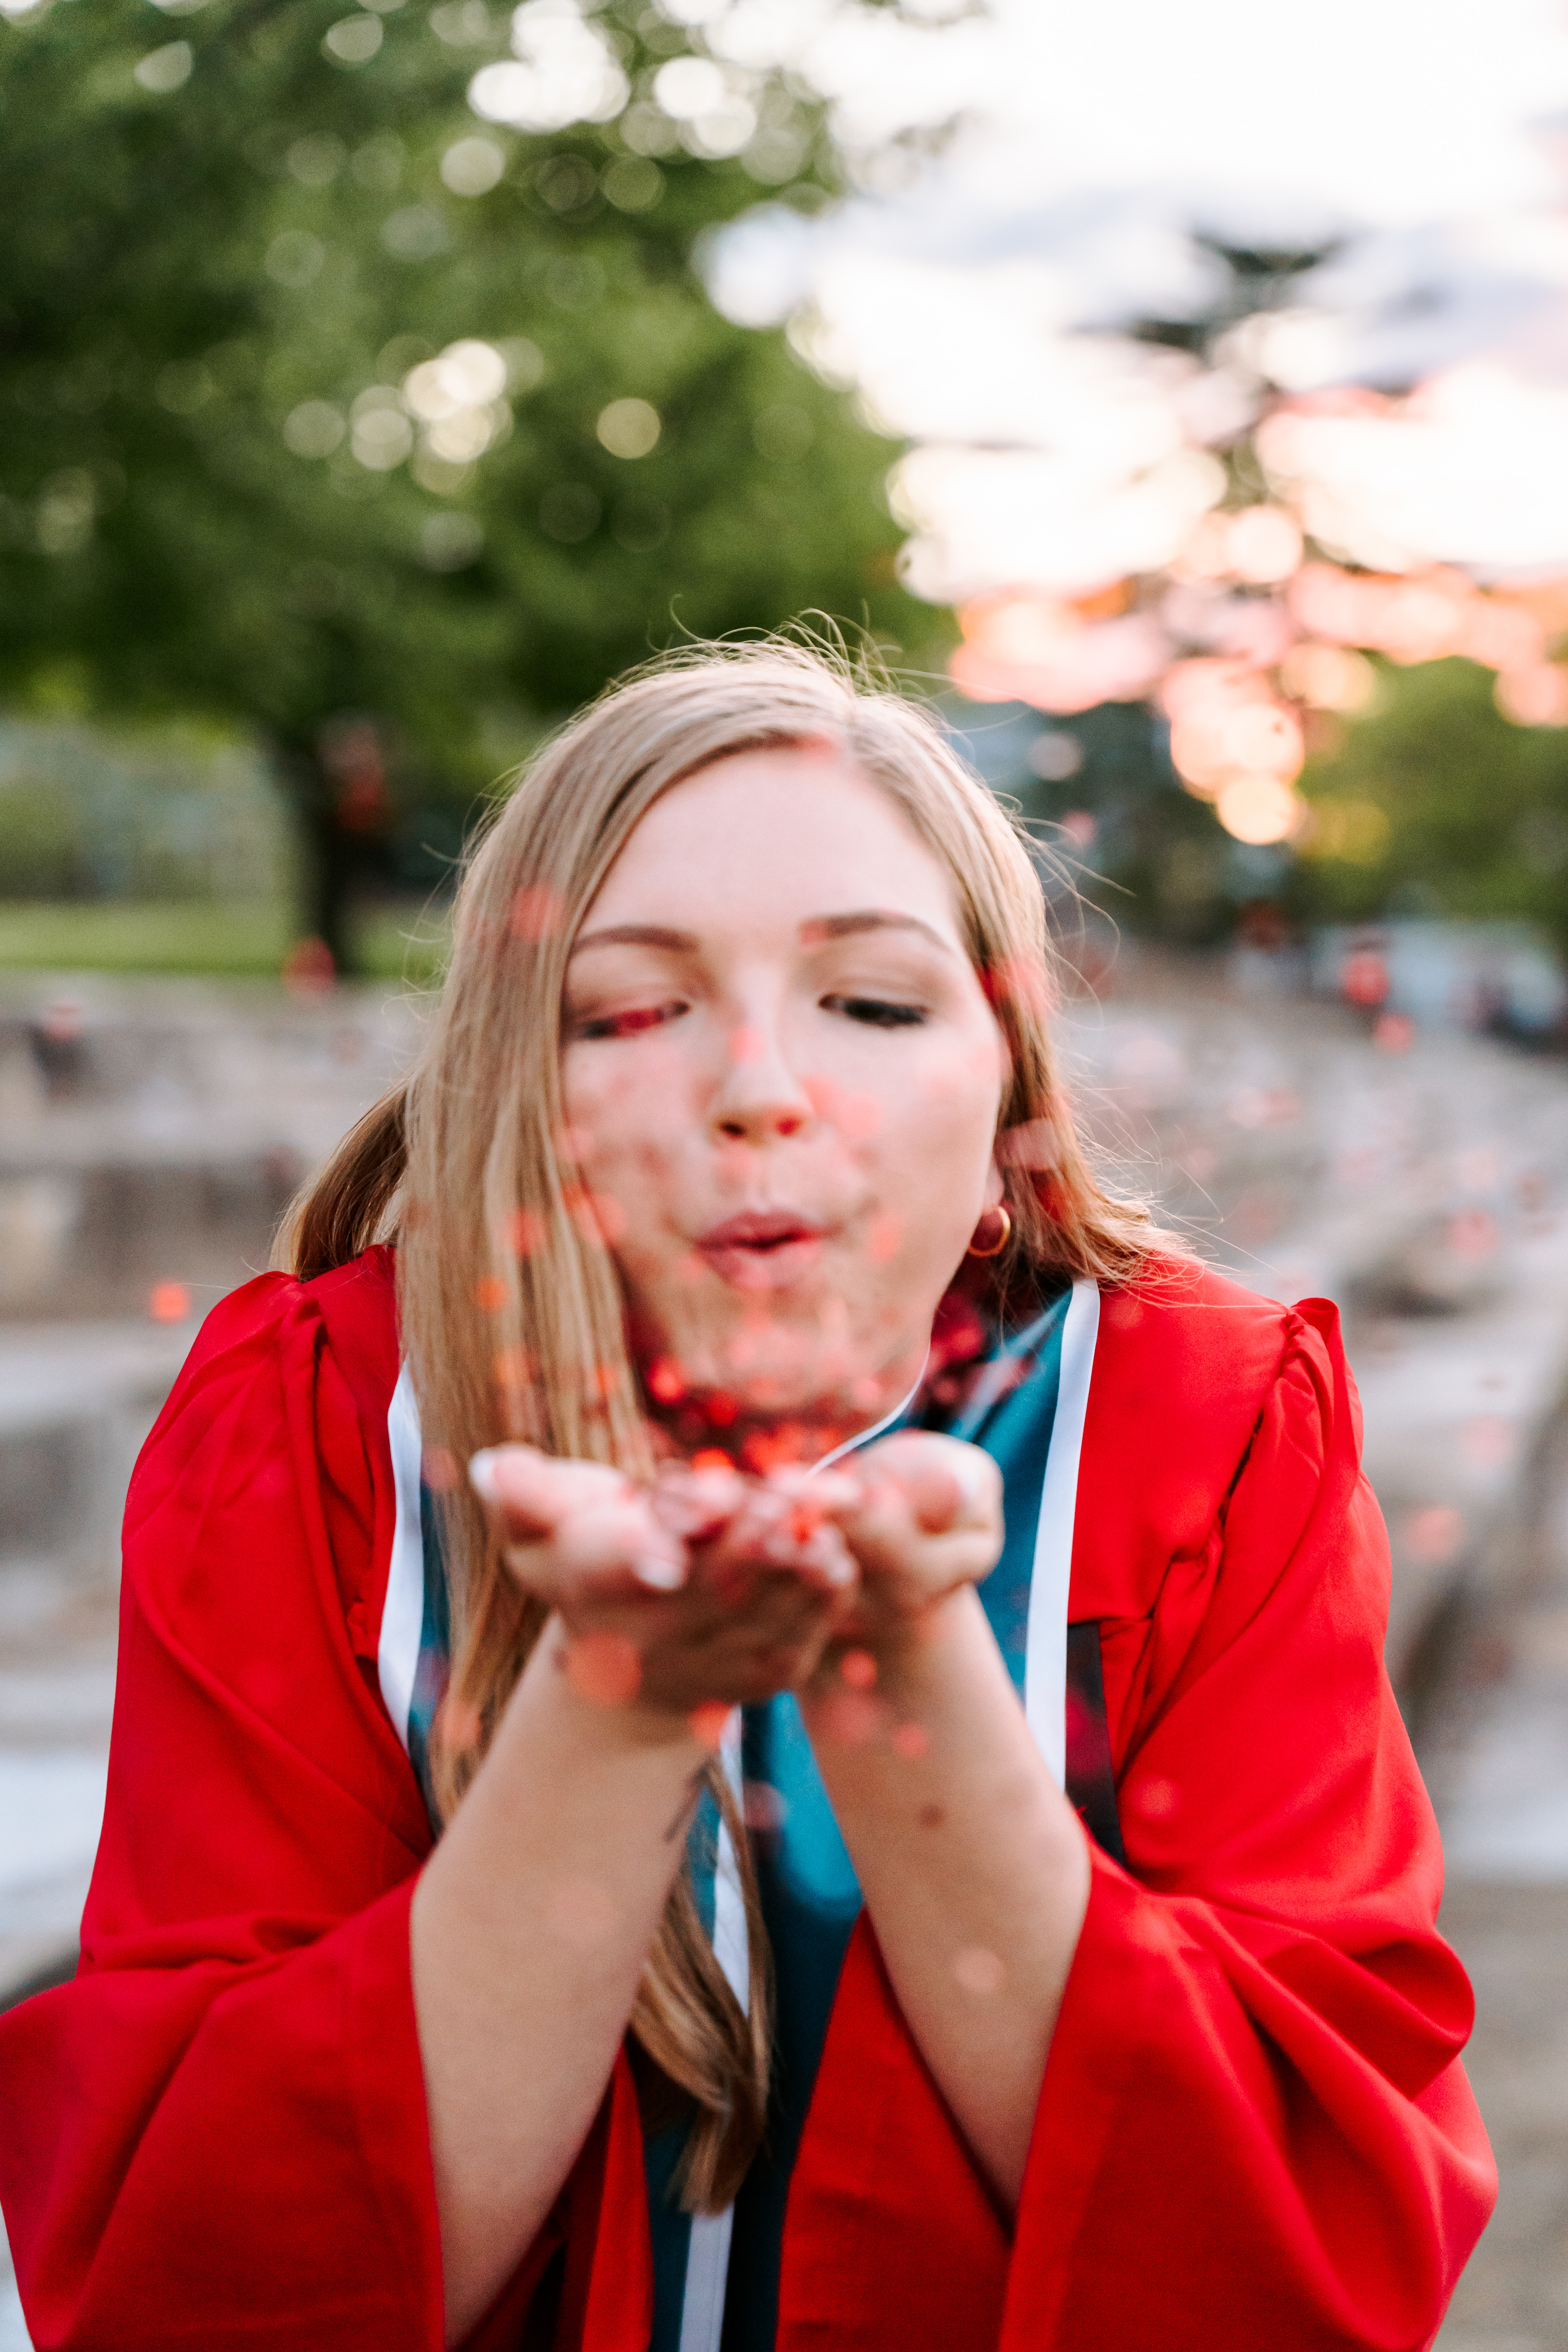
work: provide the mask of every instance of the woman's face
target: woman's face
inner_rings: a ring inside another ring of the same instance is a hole
[[[691,1427],[802,1416],[854,1429],[889,1410],[920,1374],[935,1308],[985,1207],[1001,1196],[992,1150],[1006,1068],[1005,1044],[964,948],[947,874],[887,797],[826,745],[728,757],[668,793],[637,824],[585,918],[573,948],[563,1013],[563,1092],[572,1144],[624,1280],[637,1353],[655,1399],[677,1412],[689,1397]]]

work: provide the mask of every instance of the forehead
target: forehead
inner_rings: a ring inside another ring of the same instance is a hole
[[[592,912],[627,919],[654,911],[698,930],[770,916],[790,923],[868,907],[915,914],[956,940],[961,938],[951,877],[891,797],[836,749],[787,747],[742,752],[717,761],[668,790],[638,822],[601,888]]]

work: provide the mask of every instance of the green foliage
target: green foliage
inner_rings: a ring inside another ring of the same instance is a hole
[[[272,902],[237,907],[175,901],[138,904],[0,904],[0,970],[44,970],[58,972],[153,972],[274,978],[293,937],[287,908]],[[448,947],[443,925],[433,918],[414,919],[382,907],[362,909],[355,926],[355,967],[367,977],[427,987],[438,979]]]
[[[1405,668],[1380,664],[1380,691],[1375,705],[1310,760],[1301,782],[1319,821],[1292,883],[1297,909],[1313,921],[1360,920],[1388,914],[1440,913],[1473,918],[1524,918],[1541,922],[1568,947],[1568,731],[1512,726],[1496,709],[1491,673],[1462,658]]]
[[[894,584],[897,532],[879,493],[889,452],[772,336],[735,328],[712,311],[690,262],[695,241],[759,197],[745,163],[689,154],[642,96],[621,121],[532,137],[479,124],[465,100],[475,68],[507,54],[508,16],[470,1],[343,18],[343,0],[199,0],[163,13],[133,0],[47,0],[0,38],[0,695],[18,708],[97,713],[205,712],[240,721],[279,747],[319,863],[425,838],[433,801],[463,810],[493,772],[495,741],[577,701],[622,667],[682,635],[773,625],[814,606],[905,638],[933,625]],[[411,367],[469,336],[500,348],[511,365],[500,444],[473,465],[413,453],[395,396]],[[348,821],[321,747],[346,714],[374,719],[393,805]],[[821,124],[777,79],[757,94],[772,156],[800,163],[789,202],[821,200]],[[638,0],[599,11],[636,92],[688,37]],[[645,456],[614,456],[595,428],[607,403],[648,402],[660,429]],[[500,176],[478,194],[453,193],[452,148],[489,141]],[[346,23],[374,53],[354,66],[333,55]]]

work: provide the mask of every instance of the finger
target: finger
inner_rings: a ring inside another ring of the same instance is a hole
[[[698,1469],[684,1462],[662,1466],[652,1491],[651,1505],[658,1522],[687,1543],[712,1540],[742,1506],[752,1483],[731,1467],[705,1467]]]
[[[489,1450],[474,1457],[469,1475],[499,1532],[508,1567],[523,1585],[555,1604],[574,1590],[628,1579],[653,1591],[668,1591],[684,1583],[688,1562],[684,1546],[654,1519],[646,1496],[607,1465],[551,1458],[531,1448],[514,1446]]]
[[[550,1548],[561,1578],[582,1588],[598,1587],[629,1576],[650,1591],[664,1592],[677,1591],[688,1580],[689,1557],[686,1546],[658,1523],[646,1496],[627,1486],[622,1493],[592,1502],[558,1521]]]
[[[905,1499],[914,1521],[924,1534],[941,1534],[964,1527],[989,1527],[1000,1520],[1003,1485],[997,1465],[981,1448],[936,1433],[901,1433],[867,1450],[863,1464],[867,1480],[884,1480],[896,1487]]]
[[[471,1486],[505,1530],[520,1539],[548,1534],[566,1515],[589,1502],[631,1489],[622,1473],[605,1465],[551,1457],[531,1446],[516,1444],[478,1451],[469,1460],[468,1474]]]
[[[739,1591],[752,1579],[767,1575],[792,1577],[818,1591],[839,1591],[854,1584],[858,1574],[854,1560],[835,1523],[824,1513],[816,1498],[769,1482],[752,1488],[736,1515],[701,1554],[703,1572],[718,1588]]]

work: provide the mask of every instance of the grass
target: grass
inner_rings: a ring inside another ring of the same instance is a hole
[[[228,905],[192,902],[150,904],[0,903],[0,969],[276,978],[296,934],[289,908],[270,903]],[[446,940],[443,917],[415,905],[362,909],[357,925],[360,965],[367,977],[424,983],[437,971]]]

